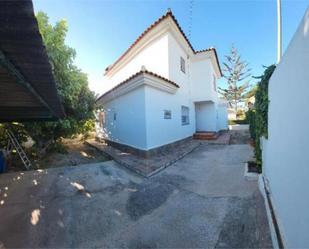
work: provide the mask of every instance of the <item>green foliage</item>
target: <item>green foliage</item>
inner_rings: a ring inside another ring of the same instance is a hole
[[[269,80],[276,67],[275,65],[271,65],[265,69],[264,73],[260,78],[259,76],[260,81],[257,86],[258,86],[255,95],[255,103],[254,110],[249,110],[246,114],[248,120],[250,125],[250,132],[251,136],[255,141],[255,153],[256,161],[257,165],[261,168],[262,164],[262,152],[260,148],[260,139],[263,135],[266,139],[268,136],[268,107],[269,103],[268,94],[268,88]]]
[[[230,105],[234,107],[234,108],[237,113],[238,104],[245,100],[245,94],[249,86],[249,81],[247,80],[251,75],[250,73],[251,69],[248,69],[248,63],[241,60],[241,56],[238,53],[237,49],[235,47],[231,47],[230,55],[225,56],[226,60],[223,64],[223,76],[227,81],[228,87],[225,89],[219,87],[219,93],[228,101]]]
[[[5,124],[0,124],[0,148],[4,148],[7,146],[8,140],[8,136],[6,131],[9,130],[11,131],[20,143],[23,142],[27,141],[27,134],[25,130],[23,125],[19,123],[7,123]]]
[[[88,124],[94,119],[94,115],[95,101],[96,97],[94,93],[89,89],[87,75],[84,73],[74,65],[74,61],[76,54],[75,50],[65,44],[65,40],[68,29],[67,22],[63,20],[58,21],[54,26],[49,23],[48,16],[42,12],[38,12],[36,16],[38,23],[40,32],[42,36],[53,71],[56,82],[58,92],[66,114],[65,118],[55,122],[36,122],[24,123],[24,127],[40,148],[56,142],[61,137],[69,137],[77,133],[83,133],[94,127]]]
[[[256,139],[256,121],[255,123],[256,115],[256,110],[252,109],[246,112],[246,120],[249,125],[249,129],[251,138],[254,140]]]
[[[248,121],[245,119],[241,119],[237,120],[230,120],[228,121],[229,125],[244,124],[248,124]]]
[[[257,85],[253,85],[255,86],[251,87],[250,91],[249,89],[248,91],[245,95],[244,93],[244,98],[246,98],[247,99],[252,97],[255,96],[256,92],[258,88],[258,86]]]

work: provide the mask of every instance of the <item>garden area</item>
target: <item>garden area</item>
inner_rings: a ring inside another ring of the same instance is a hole
[[[94,135],[95,121],[95,111],[97,107],[95,101],[97,97],[89,88],[87,75],[78,68],[74,63],[76,55],[76,51],[65,43],[68,30],[67,20],[60,20],[53,24],[50,23],[49,18],[44,12],[37,12],[36,17],[40,33],[42,37],[52,69],[58,94],[65,113],[65,117],[59,120],[31,120],[26,122],[22,120],[11,123],[0,123],[0,143],[1,155],[0,159],[2,158],[0,170],[5,172],[25,170],[26,168],[18,154],[19,149],[14,145],[9,148],[8,142],[11,141],[9,133],[13,134],[23,150],[24,150],[31,163],[31,169],[37,169],[53,167],[68,166],[96,162],[105,161],[109,159],[99,152],[85,144],[84,140]]]

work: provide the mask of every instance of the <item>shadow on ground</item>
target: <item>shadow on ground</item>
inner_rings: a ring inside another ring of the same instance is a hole
[[[252,157],[252,148],[248,145],[202,145],[193,152],[153,177],[146,179],[133,174],[113,161],[74,167],[67,167],[21,173],[0,175],[0,243],[6,248],[43,248],[94,248],[98,247],[119,248],[190,248],[196,247],[211,248],[269,248],[271,244],[263,200],[254,181],[245,181],[243,175],[243,163]]]

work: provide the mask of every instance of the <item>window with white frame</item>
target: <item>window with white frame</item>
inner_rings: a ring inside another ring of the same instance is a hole
[[[181,121],[182,125],[188,125],[189,123],[189,107],[185,106],[181,106]]]
[[[183,73],[185,73],[186,72],[185,67],[185,59],[182,57],[180,57],[180,68]]]
[[[172,115],[171,110],[164,110],[164,119],[171,119],[172,117]]]

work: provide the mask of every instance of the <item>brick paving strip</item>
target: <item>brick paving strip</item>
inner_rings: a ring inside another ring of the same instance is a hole
[[[152,176],[167,167],[171,165],[185,156],[190,153],[202,144],[201,141],[195,140],[191,140],[187,142],[166,150],[158,155],[152,156],[148,158],[139,157],[130,153],[124,152],[117,149],[102,142],[99,142],[93,139],[85,141],[87,144],[99,150],[113,158],[116,162],[124,166],[138,174],[143,176],[148,177]]]
[[[152,176],[160,171],[186,156],[202,144],[217,145],[224,145],[229,144],[230,134],[224,133],[215,140],[211,141],[199,140],[190,140],[186,142],[165,150],[158,154],[147,158],[141,157],[130,153],[124,152],[120,150],[108,145],[103,142],[96,141],[95,139],[87,140],[86,143],[91,146],[99,150],[113,158],[113,160],[138,174],[143,176],[148,177]]]

